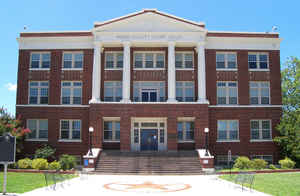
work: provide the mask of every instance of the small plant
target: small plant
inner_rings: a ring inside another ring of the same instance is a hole
[[[56,149],[53,148],[46,144],[44,144],[44,145],[36,150],[35,153],[34,157],[37,158],[41,158],[49,160],[47,159],[51,158],[53,159],[55,158],[54,156]]]
[[[38,158],[36,160],[35,158],[32,162],[32,168],[35,169],[40,170],[44,170],[48,169],[48,161],[46,159]]]
[[[251,168],[259,170],[264,169],[266,168],[268,164],[267,163],[265,160],[261,159],[253,159],[251,162]]]
[[[269,166],[270,169],[274,170],[278,169],[277,168],[275,165],[271,164]]]
[[[23,169],[31,169],[32,167],[32,160],[28,159],[30,158],[26,158],[24,159],[20,159],[17,163],[18,168]]]
[[[280,164],[282,169],[293,169],[294,168],[296,163],[289,158],[287,157],[284,159],[279,161],[279,165]]]
[[[61,166],[59,162],[58,161],[54,161],[50,163],[48,169],[51,170],[57,170],[61,169]]]
[[[244,169],[249,169],[251,166],[251,162],[248,157],[242,156],[240,157],[239,157],[236,159],[233,167],[235,168]]]
[[[64,171],[67,170],[73,169],[76,165],[76,157],[75,157],[71,155],[64,154],[60,157],[59,162],[61,166],[61,167]]]

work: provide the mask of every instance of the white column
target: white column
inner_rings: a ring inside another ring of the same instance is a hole
[[[177,102],[176,97],[176,78],[175,61],[175,42],[169,42],[168,45],[168,98],[167,102]]]
[[[198,102],[204,103],[208,103],[208,101],[206,98],[206,78],[205,61],[205,44],[204,42],[200,42],[197,44],[198,58]]]
[[[99,42],[95,42],[94,45],[94,55],[93,66],[92,83],[92,98],[89,103],[93,103],[100,102],[100,89],[101,83],[100,85],[101,79],[101,56],[102,44]]]
[[[122,92],[122,97],[123,97],[121,101],[124,102],[128,102],[132,101],[130,99],[130,42],[123,42],[124,51],[123,54],[123,78],[122,87],[123,85]]]

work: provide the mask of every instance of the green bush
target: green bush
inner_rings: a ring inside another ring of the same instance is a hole
[[[67,170],[73,169],[76,165],[76,157],[71,155],[64,154],[60,157],[59,162],[61,166],[61,167],[64,171]]]
[[[33,169],[44,170],[48,169],[48,161],[46,159],[38,158],[36,160],[35,158],[32,162],[32,167]]]
[[[240,157],[239,157],[236,159],[233,167],[235,168],[242,169],[249,169],[251,166],[251,162],[248,157],[242,156]]]
[[[8,165],[9,170],[10,169],[17,169],[18,167],[17,162],[14,163]]]
[[[265,160],[261,159],[253,159],[251,162],[251,168],[258,170],[263,169],[264,169],[266,168],[268,164]]]
[[[282,169],[293,169],[295,165],[295,162],[290,159],[291,158],[286,157],[285,159],[279,161],[279,165],[280,164]]]
[[[275,165],[271,164],[269,166],[270,169],[274,170],[278,169],[277,168]]]
[[[32,167],[32,160],[28,158],[24,158],[26,159],[20,159],[17,163],[18,168],[23,169],[31,169]]]
[[[35,153],[34,158],[41,158],[49,160],[47,159],[51,158],[53,159],[55,158],[54,156],[56,149],[54,149],[48,145],[46,144],[36,150]]]
[[[58,161],[54,161],[50,163],[48,169],[51,170],[57,170],[61,169],[61,166],[59,162]]]

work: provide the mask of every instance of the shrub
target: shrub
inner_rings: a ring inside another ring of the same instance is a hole
[[[55,158],[54,156],[56,149],[54,149],[48,145],[46,144],[36,150],[35,153],[34,157],[37,158],[41,158],[49,160],[47,159],[52,158],[54,159]]]
[[[291,158],[286,157],[285,159],[279,161],[279,165],[280,164],[282,169],[293,169],[295,165],[295,162],[290,159]]]
[[[239,157],[236,159],[233,167],[235,168],[242,169],[249,169],[251,166],[251,162],[248,157],[242,156],[240,157]]]
[[[17,162],[11,164],[10,165],[9,163],[8,168],[12,169],[16,169],[17,167]]]
[[[17,163],[18,168],[23,169],[31,169],[32,167],[32,160],[28,159],[30,158],[26,158],[24,159],[20,159]]]
[[[76,165],[76,157],[75,157],[71,155],[64,154],[60,157],[59,162],[61,166],[61,167],[64,171],[67,170],[74,168]]]
[[[270,169],[274,170],[278,169],[277,168],[275,165],[271,164],[269,166]]]
[[[48,161],[46,159],[38,158],[36,160],[35,158],[32,162],[32,168],[34,169],[43,170],[48,169]]]
[[[49,169],[52,170],[58,170],[62,167],[60,167],[60,163],[57,161],[53,161],[53,162],[49,164]]]
[[[265,169],[267,166],[268,165],[266,161],[262,159],[253,159],[251,162],[251,168],[259,170],[261,169]]]

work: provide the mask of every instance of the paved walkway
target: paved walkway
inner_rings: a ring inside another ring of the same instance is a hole
[[[207,176],[203,175],[195,176],[150,176],[118,175],[90,175],[87,177],[76,178],[64,183],[64,186],[58,185],[55,191],[49,188],[42,188],[23,194],[25,196],[54,196],[74,196],[78,195],[82,196],[87,195],[91,196],[98,195],[104,196],[109,195],[116,195],[118,194],[131,196],[138,195],[185,195],[202,195],[206,193],[213,196],[218,195],[243,196],[260,196],[267,195],[253,190],[251,192],[247,189],[242,190],[240,186],[217,178],[217,176]]]

